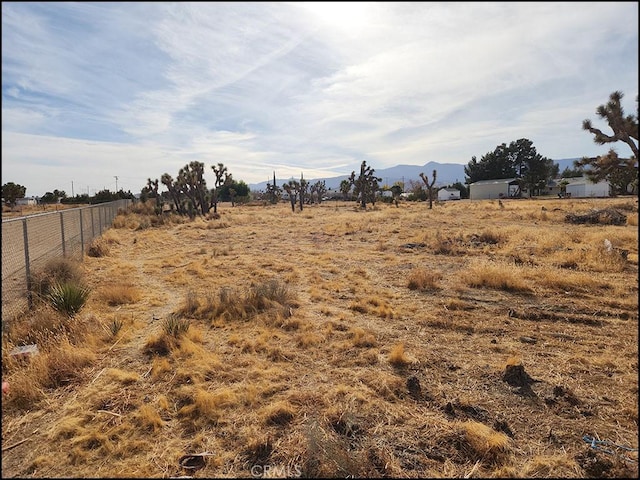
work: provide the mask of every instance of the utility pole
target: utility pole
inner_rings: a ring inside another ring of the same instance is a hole
[[[118,191],[118,185],[117,187],[118,176],[114,176],[114,177],[116,181],[116,194]]]
[[[71,181],[72,187],[72,197],[75,197],[74,192],[73,181]]]

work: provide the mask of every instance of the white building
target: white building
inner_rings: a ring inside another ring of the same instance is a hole
[[[34,197],[27,197],[23,198],[20,198],[16,199],[16,206],[32,206],[37,204],[36,198]]]
[[[437,197],[439,201],[456,200],[460,200],[461,196],[459,190],[454,188],[443,188],[438,191]]]
[[[470,200],[507,198],[517,196],[519,193],[518,180],[515,178],[509,178],[507,179],[502,179],[484,180],[472,183],[469,185],[470,189]]]
[[[583,176],[584,177],[569,178],[565,180],[569,182],[566,186],[566,196],[573,198],[596,197],[610,197],[610,184],[605,180],[595,183],[591,182],[588,178]]]

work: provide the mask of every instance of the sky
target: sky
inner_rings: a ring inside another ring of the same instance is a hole
[[[612,145],[599,146],[581,124],[586,118],[603,131],[611,130],[595,113],[613,91],[622,91],[625,114],[637,113],[638,77],[638,2],[192,2],[2,2],[2,185],[12,182],[25,186],[27,196],[40,196],[57,188],[70,195],[122,189],[137,194],[147,183],[169,173],[174,179],[182,167],[195,160],[205,164],[205,179],[212,188],[215,177],[211,166],[223,163],[235,179],[250,184],[276,178],[328,178],[352,173],[363,161],[376,170],[403,164],[420,165],[432,162],[465,164],[521,137],[531,140],[538,154],[553,160],[605,154]],[[630,156],[630,148],[620,142],[614,146],[621,156]]]

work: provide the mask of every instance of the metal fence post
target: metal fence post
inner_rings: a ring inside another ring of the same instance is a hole
[[[23,234],[24,244],[25,266],[26,275],[27,295],[28,304],[29,310],[33,308],[32,288],[31,283],[30,266],[28,243],[27,220],[25,217],[23,220]]]
[[[60,215],[61,237],[62,243],[62,251],[63,257],[66,257],[65,237],[64,230],[63,212],[61,210]]]
[[[95,226],[94,215],[94,211],[93,207],[88,207],[90,208],[91,218],[92,235],[91,239],[95,238]]]
[[[84,209],[80,208],[82,209],[79,209],[80,221],[80,239],[81,247],[80,260],[83,261],[84,253],[84,242],[83,221],[83,213]]]

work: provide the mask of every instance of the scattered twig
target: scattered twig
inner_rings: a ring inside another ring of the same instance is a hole
[[[112,351],[111,350],[123,337],[123,336],[122,334],[115,343],[110,347],[109,347],[108,351]]]
[[[24,443],[30,439],[38,430],[39,429],[36,429],[27,437],[22,440],[19,441],[7,446],[2,448],[2,452],[4,452],[14,448]]]
[[[24,439],[6,447],[4,447],[2,448],[2,452],[4,452],[11,449],[16,447],[29,440],[29,438],[26,438]]]
[[[480,460],[478,460],[472,468],[464,477],[466,479],[471,477],[471,476],[475,471],[480,463]]]
[[[98,413],[103,413],[112,415],[118,417],[122,417],[122,415],[117,413],[105,410],[97,410]]]
[[[95,382],[101,375],[106,369],[107,368],[103,368],[97,375],[90,383],[91,384]]]

